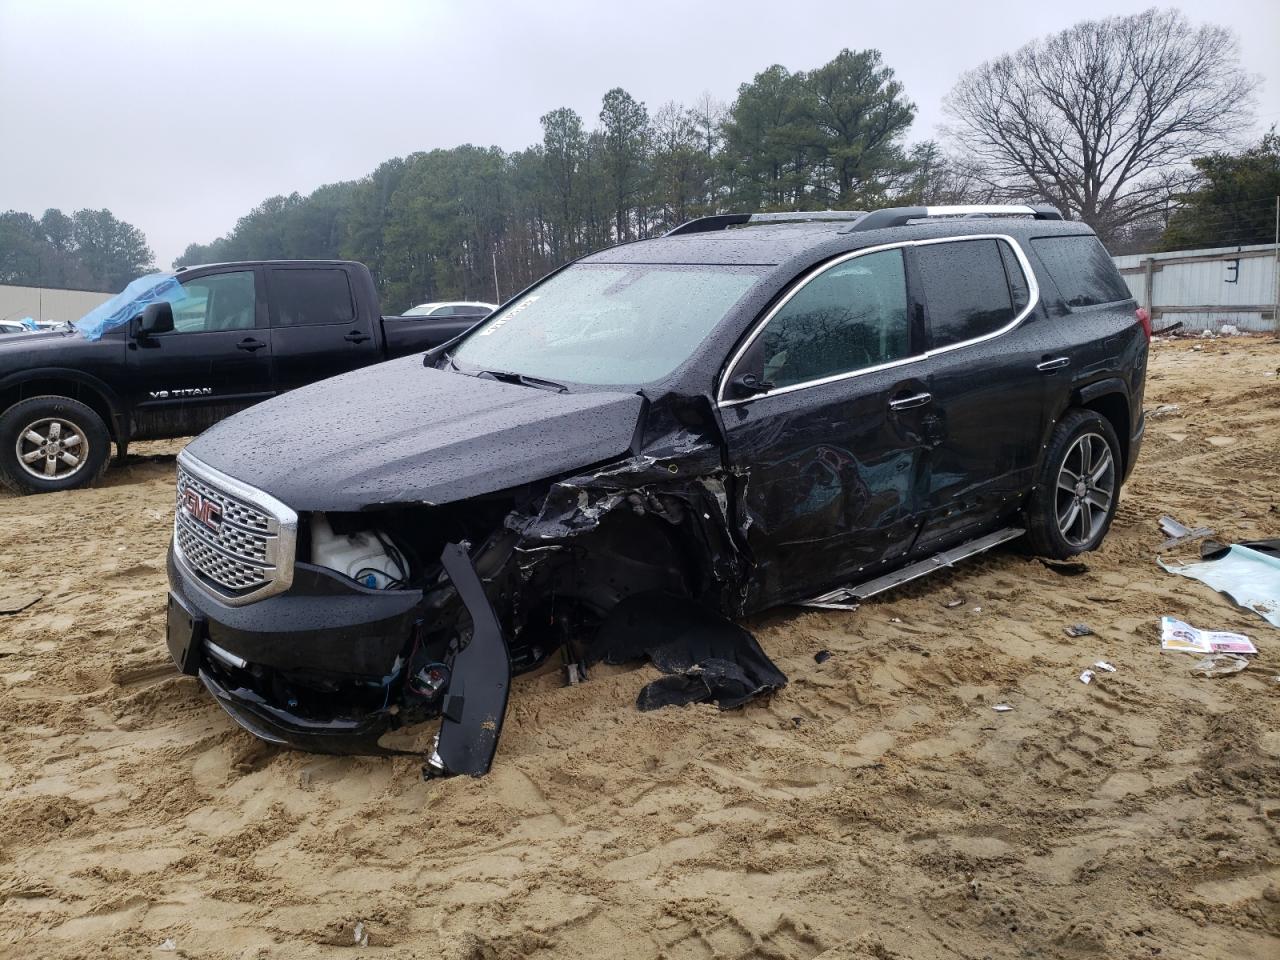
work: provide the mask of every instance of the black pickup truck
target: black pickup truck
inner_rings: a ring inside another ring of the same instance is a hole
[[[47,492],[89,485],[105,471],[113,443],[122,458],[130,441],[190,436],[255,403],[321,379],[442,344],[468,329],[478,317],[382,317],[373,279],[364,264],[345,261],[256,261],[197,266],[148,277],[140,289],[165,291],[146,307],[127,291],[94,314],[96,321],[66,324],[49,331],[10,334],[0,339],[0,483],[20,493]],[[353,420],[378,400],[367,393],[346,398]]]

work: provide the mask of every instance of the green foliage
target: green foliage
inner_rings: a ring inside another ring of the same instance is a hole
[[[1215,153],[1192,161],[1199,175],[1199,185],[1193,190],[1178,196],[1180,206],[1173,214],[1157,248],[1164,251],[1269,243],[1275,236],[1276,197],[1280,197],[1280,138],[1274,128],[1256,145],[1237,155]]]
[[[104,291],[118,291],[134,278],[152,269],[154,257],[141,231],[129,224],[119,220],[108,210],[79,210],[69,217],[57,209],[48,209],[39,220],[29,214],[11,210],[0,214],[0,283]]]
[[[876,51],[844,52],[814,72],[792,74],[776,65],[742,87],[730,111],[706,97],[690,108],[670,102],[653,113],[621,87],[605,93],[594,130],[571,108],[561,107],[542,115],[542,142],[517,153],[468,145],[389,160],[363,180],[323,187],[310,196],[272,197],[240,219],[228,236],[186,249],[178,264],[234,259],[342,257],[364,261],[374,273],[385,311],[399,311],[426,299],[507,297],[563,262],[618,242],[657,235],[692,217],[728,210],[810,209],[871,203],[900,195],[906,189],[929,193],[945,163],[932,154],[933,172],[927,181],[911,180],[918,166],[901,144],[915,110]]]

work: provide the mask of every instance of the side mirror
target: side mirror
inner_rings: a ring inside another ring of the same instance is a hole
[[[146,337],[156,334],[170,332],[175,328],[171,303],[164,301],[158,301],[148,305],[143,312],[138,330],[139,336]]]
[[[735,395],[739,397],[749,397],[768,392],[776,386],[773,382],[762,379],[753,373],[744,373],[731,378],[730,385]]]

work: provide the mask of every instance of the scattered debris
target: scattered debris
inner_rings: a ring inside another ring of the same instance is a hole
[[[1087,625],[1083,623],[1076,623],[1063,629],[1067,635],[1074,638],[1093,635],[1094,631]]]
[[[1180,410],[1180,406],[1176,404],[1161,404],[1147,414],[1148,419],[1159,419],[1176,415]]]
[[[5,615],[17,613],[33,605],[43,597],[42,593],[18,588],[0,592],[0,615]]]
[[[1003,703],[995,704],[992,709],[997,712],[1008,712],[1013,710],[1013,706]]]
[[[757,696],[785,687],[788,679],[765,654],[753,636],[742,627],[686,598],[651,592],[633,594],[617,604],[607,616],[586,659],[590,663],[602,661],[615,665],[646,658],[667,675],[644,686],[637,699],[637,707],[644,712],[666,706],[715,701],[722,710],[737,708]]]
[[[1040,563],[1048,569],[1063,576],[1077,576],[1088,572],[1089,568],[1086,564],[1079,562],[1075,562],[1069,561],[1065,562],[1048,560],[1041,558]]]
[[[1280,627],[1280,539],[1226,545],[1209,541],[1202,548],[1202,562],[1179,566],[1169,565],[1157,557],[1157,563],[1168,572],[1198,580],[1229,597],[1236,604],[1257,614],[1275,626]]]
[[[1216,335],[1210,328],[1204,328],[1199,336],[1203,339],[1212,339],[1216,337]]]
[[[1219,328],[1219,334],[1225,336],[1236,336],[1241,335],[1241,332],[1237,326],[1228,323],[1226,324],[1222,324]]]
[[[1170,516],[1164,515],[1159,518],[1159,525],[1163,533],[1169,538],[1157,550],[1164,551],[1183,543],[1211,536],[1216,532],[1212,528],[1206,527],[1189,528]]]
[[[1257,649],[1249,638],[1237,633],[1201,630],[1174,618],[1166,616],[1161,618],[1161,649],[1166,651],[1196,653],[1257,654]]]
[[[1108,662],[1100,660],[1094,663],[1093,666],[1104,671],[1113,673],[1116,672],[1116,667]]]
[[[1214,654],[1205,657],[1194,665],[1190,670],[1193,675],[1211,678],[1235,674],[1245,669],[1250,662],[1244,657],[1233,654]]]
[[[1157,330],[1153,330],[1153,336],[1159,336],[1171,333],[1182,328],[1184,323],[1181,320]]]
[[[173,952],[177,950],[176,942],[171,938],[166,938],[158,947],[159,950],[165,952]]]
[[[982,612],[982,608],[981,606],[977,606],[973,608],[972,607],[972,612],[976,614]]]
[[[1086,685],[1092,682],[1095,676],[1094,670],[1086,669],[1080,675],[1079,680]]]
[[[945,603],[944,606],[949,609],[957,608],[964,605],[966,601],[964,598],[955,598]]]
[[[353,934],[354,942],[356,946],[365,947],[369,946],[369,933],[362,921],[357,921],[354,927]]]
[[[814,661],[819,664],[823,663],[830,659],[831,655],[830,651],[823,649],[814,654]]]

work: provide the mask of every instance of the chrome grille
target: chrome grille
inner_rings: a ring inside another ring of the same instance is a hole
[[[207,467],[184,451],[180,456],[177,474],[174,538],[177,557],[202,586],[226,602],[235,606],[286,590],[292,581],[297,514],[271,497]],[[217,522],[205,523],[188,508],[192,501],[216,508]]]

